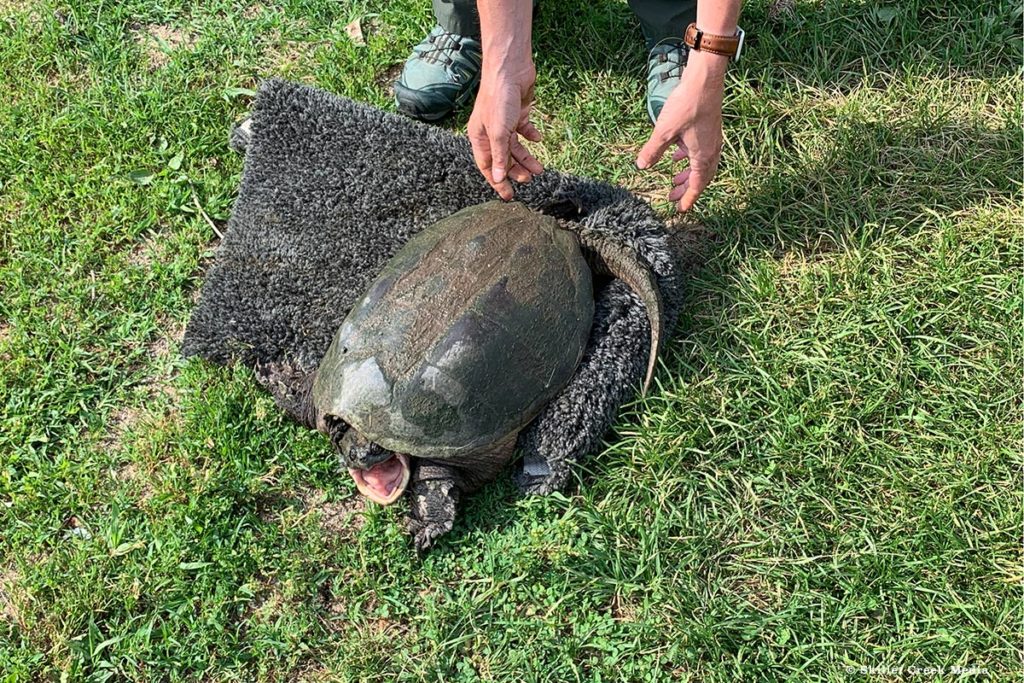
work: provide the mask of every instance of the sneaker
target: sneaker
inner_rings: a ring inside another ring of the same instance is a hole
[[[683,43],[674,41],[660,43],[651,50],[648,61],[648,68],[647,109],[651,122],[655,124],[667,99],[681,79],[682,71],[686,64],[689,50]]]
[[[401,113],[417,119],[432,121],[443,118],[465,103],[478,87],[482,62],[482,48],[478,40],[447,32],[438,25],[424,39],[413,48],[413,53],[406,62],[399,78],[394,85],[396,104]]]

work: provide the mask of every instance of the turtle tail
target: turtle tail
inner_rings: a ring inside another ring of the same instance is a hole
[[[652,380],[663,334],[663,308],[659,289],[655,277],[647,265],[634,250],[615,239],[592,232],[576,232],[584,256],[593,271],[618,278],[626,283],[641,299],[645,306],[650,323],[651,333],[651,343],[647,371],[643,386],[645,394]]]

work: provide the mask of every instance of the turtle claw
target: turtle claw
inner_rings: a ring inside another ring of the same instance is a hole
[[[424,525],[417,523],[413,523],[412,528],[415,549],[417,553],[422,554],[432,547],[436,539],[450,532],[453,527],[454,518],[438,522],[432,522]]]
[[[456,515],[459,492],[454,477],[422,479],[423,472],[421,469],[411,487],[409,530],[413,536],[415,549],[419,554],[427,551],[437,539],[452,530]],[[435,475],[439,468],[431,467]]]

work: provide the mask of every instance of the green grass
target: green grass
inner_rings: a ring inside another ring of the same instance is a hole
[[[430,25],[429,2],[294,0],[285,3],[0,1],[0,666],[0,681],[77,680],[795,681],[900,680],[899,667],[946,667],[926,680],[957,680],[953,665],[982,667],[991,679],[1019,678],[1021,606],[1021,164],[1022,158],[1021,9],[1011,2],[796,3],[793,17],[773,23],[763,1],[744,8],[749,48],[728,79],[723,167],[685,235],[696,255],[684,311],[651,395],[624,412],[603,451],[587,462],[570,497],[523,500],[502,480],[468,502],[456,530],[420,560],[402,533],[402,510],[359,507],[324,441],[283,420],[248,372],[179,359],[180,334],[217,241],[207,219],[224,226],[242,164],[225,146],[228,127],[251,103],[244,91],[269,74],[301,79],[389,109],[388,76]],[[644,114],[641,40],[625,3],[543,0],[537,20],[539,158],[550,166],[626,185],[666,208],[670,165],[642,174],[631,163],[649,130]],[[368,44],[350,45],[343,26],[361,17]]]

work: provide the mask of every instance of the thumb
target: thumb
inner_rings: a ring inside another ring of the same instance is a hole
[[[646,169],[655,164],[662,156],[667,149],[672,145],[675,140],[675,136],[656,127],[652,133],[651,137],[639,152],[636,162],[637,167],[641,169]]]

